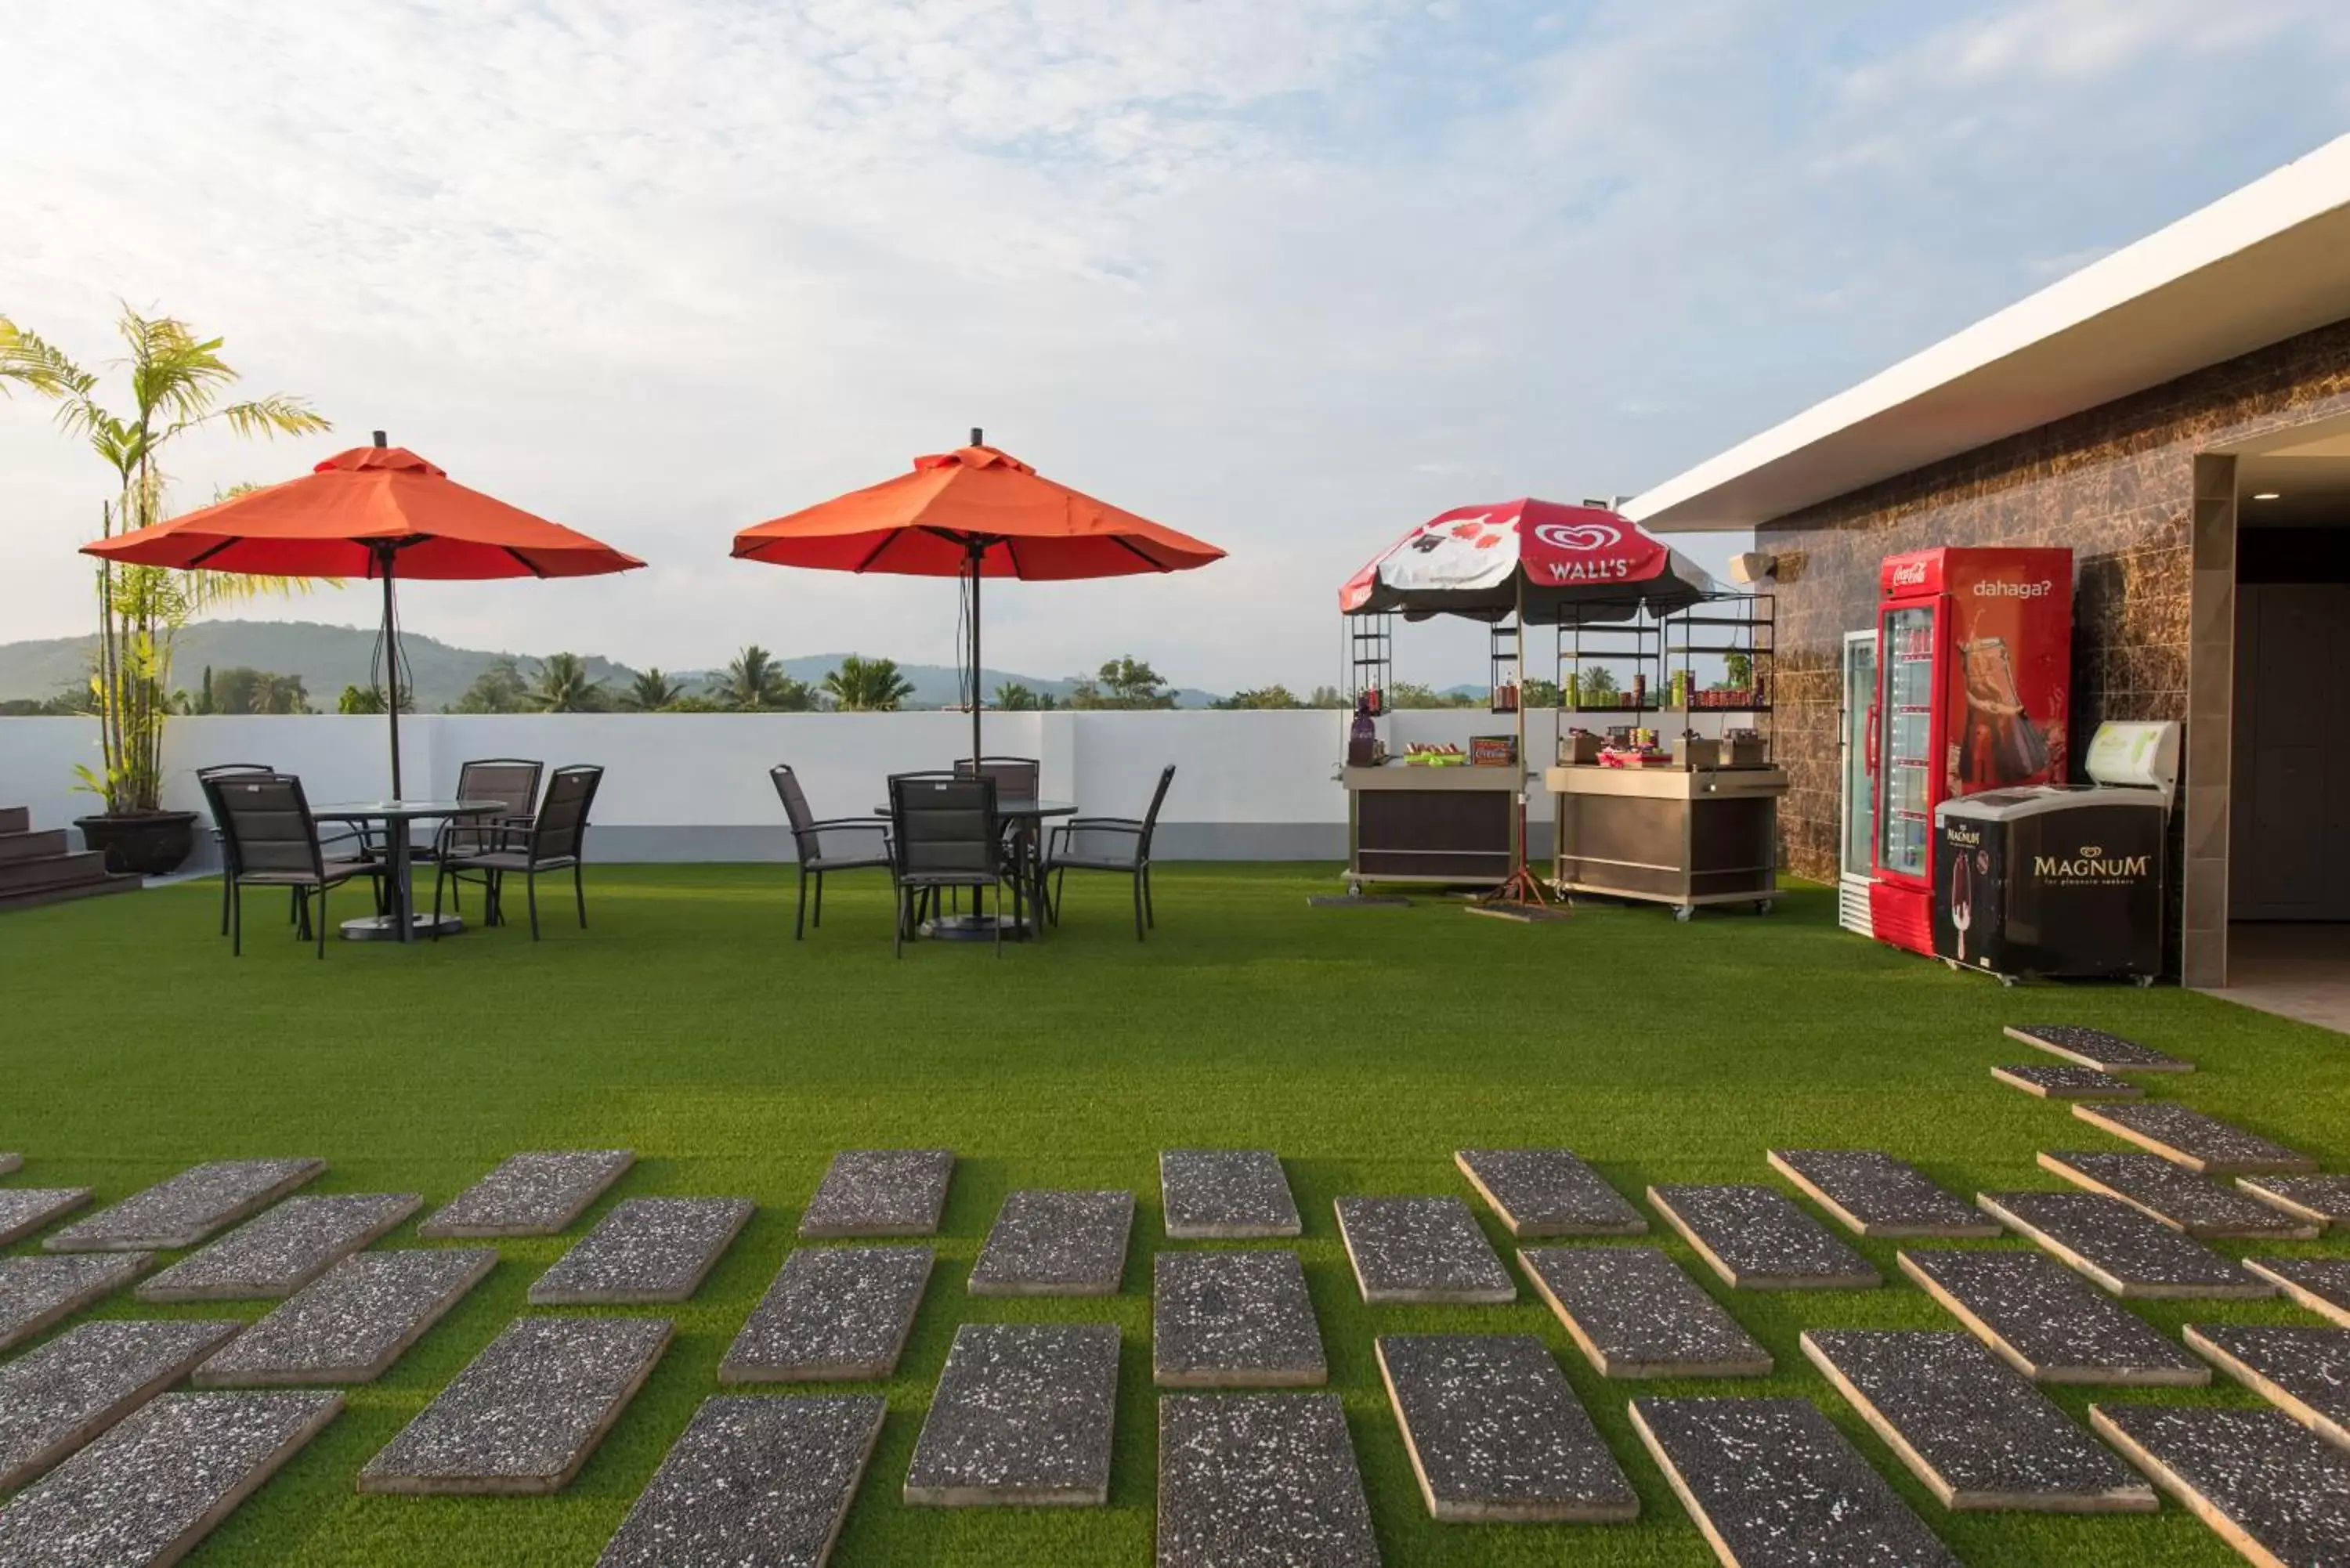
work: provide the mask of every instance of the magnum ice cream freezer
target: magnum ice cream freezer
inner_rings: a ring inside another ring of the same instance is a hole
[[[1936,811],[1934,951],[1951,965],[2013,981],[2022,975],[2128,978],[2147,985],[2162,972],[2167,823],[2176,770],[2177,724],[2102,725],[2087,758],[2091,787],[1993,789],[1942,803]]]

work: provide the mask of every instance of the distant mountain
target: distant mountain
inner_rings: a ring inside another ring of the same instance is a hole
[[[174,659],[174,684],[193,690],[207,666],[217,670],[241,666],[301,676],[313,707],[330,710],[345,685],[367,685],[377,633],[372,629],[296,621],[215,620],[195,623],[179,634]],[[512,657],[526,678],[536,673],[541,657],[464,649],[411,632],[402,634],[401,642],[419,711],[434,711],[454,703],[493,659]],[[0,699],[45,699],[86,686],[93,637],[0,643]],[[958,701],[957,676],[951,666],[901,663],[899,670],[915,685],[909,707],[944,707]],[[1075,678],[1045,678],[988,668],[983,674],[983,690],[990,695],[1004,682],[1018,682],[1041,694],[1066,698]],[[844,654],[795,656],[778,660],[793,677],[815,684],[838,665]],[[639,672],[633,668],[598,655],[582,655],[591,678],[619,689]],[[1201,707],[1215,700],[1212,693],[1187,689],[1178,693],[1179,706]],[[668,672],[695,691],[715,671],[691,670]]]

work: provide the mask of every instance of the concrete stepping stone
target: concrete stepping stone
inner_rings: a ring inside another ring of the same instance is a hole
[[[1375,1344],[1382,1376],[1428,1508],[1434,1518],[1448,1521],[1622,1521],[1638,1516],[1638,1496],[1540,1338],[1533,1335],[1430,1334],[1380,1336]]]
[[[1372,1304],[1413,1303],[1498,1304],[1515,1301],[1515,1286],[1465,1203],[1452,1197],[1347,1197],[1335,1200],[1338,1227],[1364,1301]]]
[[[1104,1506],[1107,1501],[1119,1353],[1119,1330],[1109,1324],[966,1324],[959,1327],[917,1443],[902,1492],[905,1503],[935,1506]]]
[[[785,1398],[723,1395],[704,1401],[598,1560],[599,1568],[825,1568],[887,1415],[887,1401],[879,1395]]]
[[[1087,1191],[1025,1189],[1008,1194],[969,1277],[968,1291],[972,1295],[1114,1295],[1122,1282],[1135,1201],[1132,1192],[1122,1190]]]
[[[368,1246],[405,1221],[422,1206],[417,1194],[357,1194],[290,1198],[144,1282],[136,1293],[141,1300],[155,1303],[282,1298],[293,1294],[343,1258]]]
[[[1377,1568],[1381,1560],[1341,1400],[1335,1395],[1169,1396],[1159,1400],[1156,1568]]]
[[[2114,1197],[2168,1226],[2199,1238],[2248,1238],[2272,1240],[2305,1240],[2318,1235],[2320,1227],[2150,1153],[2043,1151],[2036,1156],[2039,1165],[2088,1190]]]
[[[2275,1283],[2284,1295],[2302,1307],[2350,1327],[2350,1258],[2314,1256],[2273,1257],[2245,1257],[2241,1262],[2247,1272]]]
[[[1165,1234],[1175,1240],[1229,1240],[1291,1238],[1302,1235],[1302,1220],[1277,1156],[1270,1150],[1170,1149],[1159,1154]]]
[[[2139,1299],[2253,1299],[2273,1294],[2273,1287],[2244,1272],[2234,1262],[2112,1197],[2084,1191],[2032,1190],[1978,1194],[1978,1203],[1990,1213],[2071,1268],[2118,1297]]]
[[[2209,1175],[2314,1172],[2317,1165],[2314,1158],[2175,1102],[2147,1101],[2132,1104],[2097,1105],[2075,1103],[2074,1116],[2191,1170]]]
[[[88,1188],[68,1189],[0,1189],[0,1246],[15,1243],[57,1219],[88,1204],[93,1193]]]
[[[11,1174],[21,1168],[23,1162],[21,1153],[0,1151],[0,1175]]]
[[[1727,1568],[1958,1568],[1959,1561],[1817,1408],[1802,1398],[1640,1398],[1630,1401],[1632,1421],[1677,1495]]]
[[[1319,1386],[1328,1379],[1326,1357],[1300,1260],[1286,1249],[1156,1253],[1153,1317],[1153,1381],[1161,1387]]]
[[[542,1494],[558,1490],[577,1475],[651,1371],[671,1336],[671,1322],[657,1318],[527,1317],[515,1321],[358,1473],[358,1490],[369,1493]]]
[[[2036,1251],[1932,1250],[1899,1252],[1900,1268],[1969,1330],[2022,1374],[2039,1383],[2201,1386],[2211,1381],[2209,1367],[2139,1316],[2093,1289],[2053,1258]]]
[[[137,1251],[175,1250],[196,1246],[219,1230],[244,1219],[325,1172],[326,1162],[316,1158],[220,1161],[199,1165],[106,1208],[45,1239],[44,1247],[50,1251]]]
[[[927,1236],[938,1231],[954,1166],[954,1155],[947,1149],[843,1150],[836,1154],[801,1218],[797,1233],[804,1238]]]
[[[2062,1064],[2002,1065],[1991,1068],[1991,1077],[2038,1097],[2066,1100],[2133,1100],[2144,1097],[2144,1085],[2091,1066],[2065,1063]]]
[[[2011,1510],[2073,1513],[2151,1512],[2158,1506],[2153,1489],[2077,1426],[2032,1382],[1963,1332],[1929,1330],[1805,1330],[1799,1338],[1806,1355],[1939,1501],[1952,1510]]]
[[[2187,1325],[2183,1336],[2190,1348],[2321,1437],[2350,1449],[2350,1328],[2297,1325],[2209,1324]]]
[[[789,1253],[764,1295],[733,1341],[718,1370],[721,1384],[881,1380],[894,1376],[933,1267],[934,1251],[929,1246],[802,1248]]]
[[[2193,1071],[2193,1064],[2099,1029],[2066,1024],[2027,1024],[2005,1027],[2004,1034],[2074,1064],[2110,1073],[2184,1073]]]
[[[2240,1554],[2264,1568],[2319,1568],[2350,1562],[2350,1456],[2311,1434],[2276,1410],[2157,1405],[2092,1405],[2088,1413],[2092,1428],[2206,1523]]]
[[[2298,1175],[2255,1175],[2237,1177],[2235,1186],[2255,1198],[2325,1228],[2350,1223],[2350,1174],[2302,1174]]]
[[[60,1256],[26,1256],[0,1258],[0,1350],[5,1350],[130,1282],[153,1264],[152,1254],[143,1252]]]
[[[526,1298],[534,1305],[662,1304],[687,1302],[751,1218],[756,1205],[745,1199],[648,1197],[625,1199],[617,1205],[573,1248],[530,1286]]]
[[[632,1166],[634,1156],[629,1149],[528,1152],[511,1157],[430,1217],[419,1227],[419,1235],[429,1238],[487,1238],[547,1235],[562,1232]]]
[[[1779,1191],[1758,1186],[1651,1186],[1648,1199],[1725,1282],[1736,1288],[1756,1290],[1869,1288],[1882,1283],[1876,1268]]]
[[[1515,1238],[1526,1240],[1577,1236],[1628,1236],[1647,1234],[1648,1223],[1636,1208],[1575,1153],[1565,1148],[1466,1149],[1455,1152],[1456,1166]]]
[[[217,1321],[151,1322],[113,1320],[84,1324],[0,1366],[0,1494],[19,1488],[181,1378],[239,1330],[239,1324]]]
[[[197,1386],[359,1384],[380,1377],[494,1268],[497,1251],[484,1249],[422,1249],[359,1253],[342,1260],[196,1368],[192,1378]]]
[[[0,1511],[0,1562],[49,1568],[156,1568],[180,1561],[336,1417],[344,1402],[338,1392],[165,1394],[75,1455]]]
[[[1765,1151],[1768,1163],[1847,1228],[1863,1236],[1897,1239],[1959,1239],[1996,1237],[2002,1229],[1965,1200],[1945,1190],[1908,1163],[1879,1151],[1862,1149],[1772,1150]]]
[[[1773,1357],[1662,1250],[1646,1247],[1522,1249],[1519,1260],[1534,1286],[1592,1365],[1609,1378],[1764,1376],[1773,1371]]]

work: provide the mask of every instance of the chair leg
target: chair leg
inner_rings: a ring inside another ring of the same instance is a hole
[[[817,872],[815,878],[815,898],[813,914],[813,924],[820,930],[821,925],[824,890],[824,877],[822,872]]]
[[[1149,864],[1145,862],[1140,872],[1147,925],[1155,930],[1155,906]]]
[[[232,875],[229,883],[229,902],[233,947],[233,957],[241,957],[241,888]]]
[[[1004,885],[1000,875],[994,886],[994,904],[995,917],[993,924],[995,957],[1000,961],[1003,951],[1003,906]],[[974,909],[978,909],[980,898],[979,888],[974,888]],[[1016,918],[1019,906],[1015,891],[1014,909]]]
[[[904,941],[911,911],[911,893],[904,888],[893,888],[893,901],[895,905],[895,919],[893,923],[893,957],[902,958]]]
[[[322,961],[325,951],[327,926],[326,913],[328,888],[322,882],[317,889],[317,908],[315,917],[317,956]]]
[[[230,935],[234,882],[234,876],[224,866],[222,872],[223,883],[223,893],[221,909],[221,935],[225,938]]]
[[[442,889],[448,879],[448,872],[445,861],[436,862],[433,889],[432,921],[432,939],[437,942],[441,936]]]
[[[1143,888],[1141,876],[1139,870],[1134,874],[1132,890],[1136,937],[1139,943],[1145,939],[1145,918]]]
[[[584,867],[574,861],[575,899],[580,929],[588,927],[584,897]]]
[[[797,901],[795,929],[795,940],[804,940],[806,918],[809,874],[802,861],[797,875]]]
[[[540,929],[538,913],[536,902],[536,877],[535,869],[525,871],[526,884],[526,898],[532,940],[536,942],[540,940]]]

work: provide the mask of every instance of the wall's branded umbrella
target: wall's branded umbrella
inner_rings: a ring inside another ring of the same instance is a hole
[[[1339,592],[1342,613],[1399,612],[1415,619],[1447,612],[1492,621],[1515,613],[1524,624],[1555,624],[1572,608],[1587,615],[1675,610],[1722,590],[1701,567],[1613,511],[1527,498],[1452,509],[1415,527],[1351,577]]]
[[[819,569],[962,577],[969,598],[968,677],[973,762],[982,754],[980,579],[1067,580],[1191,569],[1222,558],[1222,550],[1039,476],[1031,466],[982,442],[982,432],[973,429],[972,444],[951,452],[917,457],[910,472],[737,533],[732,553],[738,558]]]
[[[444,471],[407,449],[386,446],[380,431],[372,445],[346,451],[317,463],[309,475],[248,493],[151,526],[84,546],[85,554],[128,565],[292,576],[380,579],[382,584],[392,796],[401,794],[399,720],[400,702],[394,580],[576,576],[619,572],[645,565],[631,556],[449,480]]]

